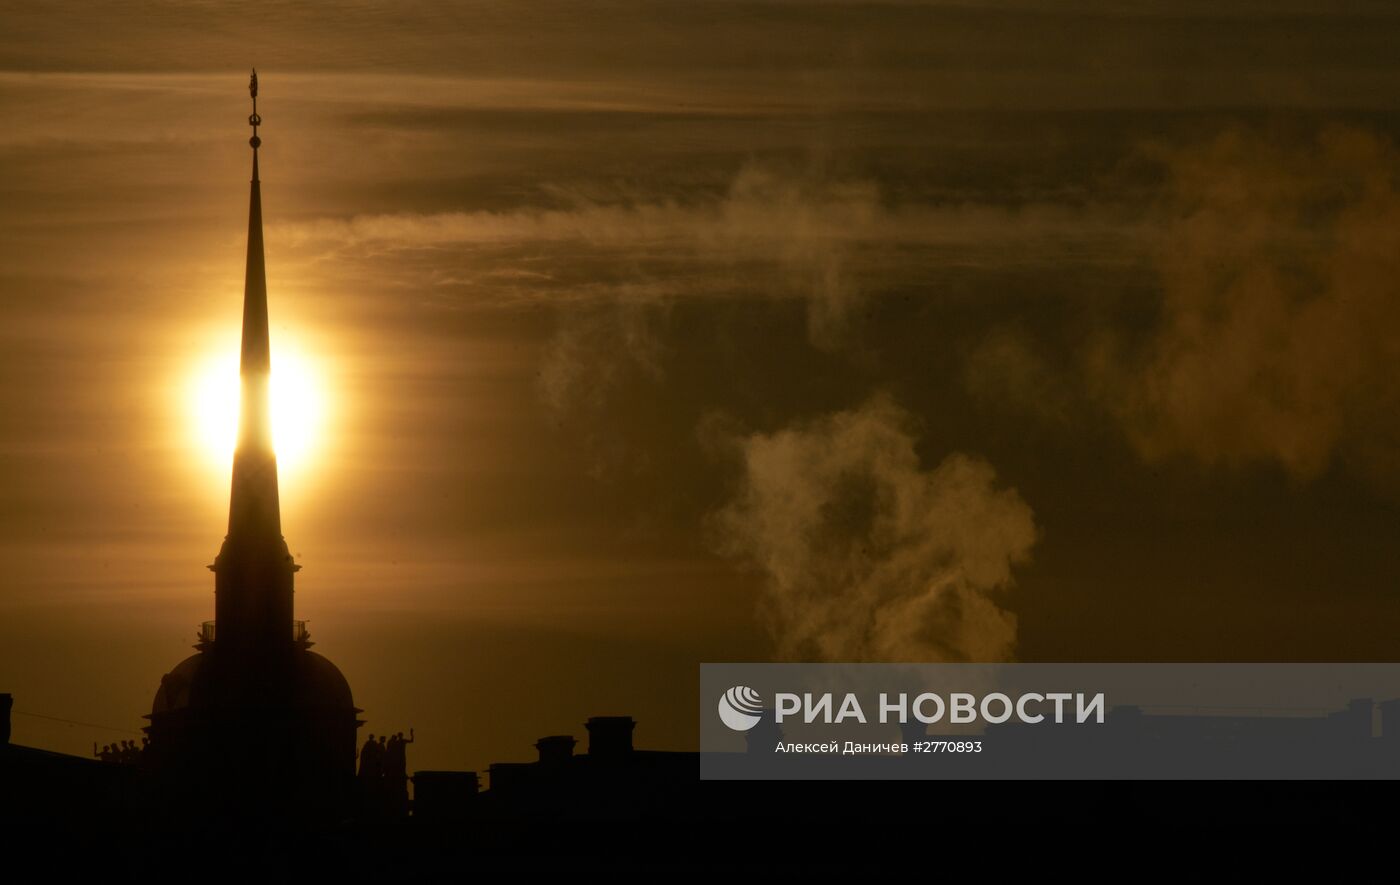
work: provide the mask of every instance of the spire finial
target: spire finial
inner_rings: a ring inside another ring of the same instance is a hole
[[[251,75],[249,89],[252,100],[252,113],[249,117],[249,123],[253,128],[253,134],[250,140],[250,144],[255,151],[260,146],[261,141],[257,133],[257,128],[261,123],[261,118],[256,109],[256,102],[258,91],[258,87],[256,69],[254,68]]]

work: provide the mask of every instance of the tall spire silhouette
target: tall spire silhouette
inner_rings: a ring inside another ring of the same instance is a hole
[[[353,796],[357,717],[350,686],[336,666],[313,650],[303,622],[293,621],[293,578],[297,569],[281,533],[277,468],[269,411],[270,347],[258,156],[257,72],[250,81],[253,166],[250,195],[240,366],[241,394],[238,437],[233,460],[227,535],[211,568],[215,574],[215,621],[202,625],[196,652],[163,676],[149,715],[149,761],[157,780],[158,805],[178,823],[193,813],[247,820],[250,815],[342,815]]]
[[[255,70],[249,84],[254,109],[248,120],[254,131],[250,141],[253,154],[240,360],[241,395],[238,437],[233,462],[228,532],[215,564],[217,641],[232,644],[292,641],[293,599],[292,575],[296,570],[281,532],[277,463],[273,445],[270,408],[270,354],[268,308],[258,161],[260,115],[257,111],[257,78]]]

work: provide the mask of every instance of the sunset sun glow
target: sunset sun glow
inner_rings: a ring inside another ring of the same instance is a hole
[[[279,474],[285,479],[305,473],[319,445],[323,444],[330,399],[324,369],[316,357],[293,340],[274,337],[272,353],[271,402],[274,446],[278,457]],[[239,359],[236,337],[229,347],[207,354],[192,367],[186,391],[191,436],[200,454],[217,469],[227,469],[231,463],[237,434],[240,394]]]

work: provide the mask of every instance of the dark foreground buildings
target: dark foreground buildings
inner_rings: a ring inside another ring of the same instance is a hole
[[[893,864],[926,871],[955,857],[995,859],[1029,839],[1052,841],[1066,851],[1095,856],[1127,837],[1178,853],[1205,827],[1225,834],[1247,829],[1272,839],[1285,831],[1309,839],[1338,834],[1356,841],[1387,838],[1395,824],[1393,781],[921,781],[701,781],[697,753],[654,751],[634,747],[631,717],[590,718],[584,747],[571,734],[540,737],[533,762],[493,763],[483,777],[468,771],[416,771],[410,811],[353,802],[339,819],[279,819],[250,806],[236,819],[154,817],[145,801],[154,771],[142,765],[100,761],[0,744],[0,847],[8,834],[23,854],[57,832],[60,844],[85,851],[64,861],[143,876],[156,856],[161,869],[212,871],[223,877],[264,876],[269,869],[403,881],[405,876],[461,876],[486,870],[571,872],[649,867],[792,871],[835,868],[868,871]],[[1333,715],[1301,727],[1336,728],[1336,752],[1397,752],[1400,735],[1364,735]],[[1144,721],[1172,752],[1174,739],[1193,717],[1166,715]],[[1294,730],[1298,722],[1252,720],[1249,731]],[[1238,722],[1224,719],[1208,728],[1207,739],[1228,739]]]
[[[699,753],[635,749],[632,737],[636,723],[630,716],[597,716],[586,721],[588,741],[585,753],[575,754],[577,740],[571,735],[553,735],[540,738],[535,745],[538,756],[534,762],[495,762],[488,769],[489,790],[479,792],[480,780],[476,772],[416,771],[414,777],[414,818],[425,825],[440,825],[477,820],[514,821],[652,820],[693,815],[699,808]]]

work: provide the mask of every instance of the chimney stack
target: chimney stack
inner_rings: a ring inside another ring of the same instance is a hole
[[[636,722],[629,716],[596,716],[588,719],[586,724],[589,734],[588,756],[593,757],[615,759],[625,757],[633,752],[633,732]]]
[[[571,735],[554,735],[543,737],[536,742],[535,746],[539,755],[539,763],[544,766],[556,767],[566,764],[573,757],[573,750],[577,742]]]

